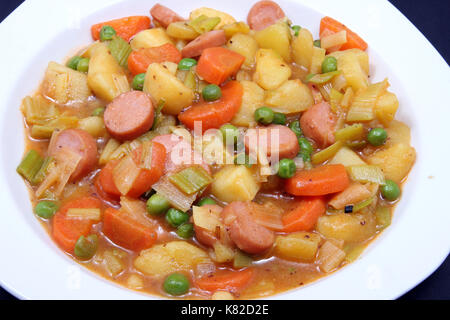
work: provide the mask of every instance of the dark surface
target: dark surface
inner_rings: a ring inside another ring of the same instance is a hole
[[[418,1],[404,0],[390,0],[426,37],[440,53],[449,64],[450,57],[450,30],[446,22],[450,17],[450,5],[448,0],[422,0]],[[442,266],[423,282],[415,288],[400,298],[401,299],[450,299],[450,257],[447,258]],[[0,3],[0,22],[24,1],[21,0],[2,0]],[[4,290],[0,289],[0,300],[5,299],[14,299],[14,297]]]

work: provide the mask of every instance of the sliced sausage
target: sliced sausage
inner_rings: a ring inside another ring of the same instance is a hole
[[[220,220],[220,216],[223,209],[217,205],[205,205],[201,208],[207,209],[211,215],[216,215],[218,222],[217,220],[216,230],[213,232],[207,229],[200,227],[196,224],[194,219],[194,229],[197,240],[201,243],[212,248],[216,242],[221,240],[225,242],[228,240],[228,237],[225,238],[224,235],[227,235],[225,228]]]
[[[252,7],[247,17],[247,21],[251,29],[256,30],[261,30],[275,23],[279,20],[285,17],[285,14],[278,4],[272,1],[259,1]]]
[[[146,93],[139,91],[130,91],[122,94],[114,99],[107,107],[104,114],[104,119],[105,125],[109,133],[115,138],[122,141],[135,139],[150,130],[153,124],[154,118],[154,109],[153,104],[150,98]]]
[[[159,24],[165,28],[167,28],[171,23],[180,21],[184,21],[186,19],[184,19],[172,10],[162,5],[158,4],[156,4],[151,8],[150,13],[154,20],[156,20]]]
[[[332,112],[330,105],[326,102],[322,102],[315,105],[308,110],[301,116],[300,123],[302,130],[306,137],[310,138],[316,142],[319,147],[323,148],[328,146],[334,143],[335,141],[334,133],[337,120],[337,116]]]
[[[205,49],[213,47],[219,47],[225,45],[227,41],[225,33],[223,30],[214,30],[203,34],[198,37],[189,43],[183,48],[181,52],[183,57],[191,58],[200,56]]]
[[[84,176],[94,168],[97,162],[97,145],[95,139],[86,131],[78,129],[66,129],[59,133],[49,147],[49,156],[55,156],[58,151],[64,148],[67,148],[81,156],[81,159],[77,167],[70,177],[71,182]]]
[[[253,129],[249,129],[246,134],[244,140],[246,148],[250,154],[257,155],[258,149],[259,148],[266,151],[267,156],[272,157],[278,155],[279,159],[288,158],[293,158],[299,153],[299,144],[295,133],[287,127],[282,125],[269,125],[271,126]]]
[[[251,212],[252,209],[251,202],[232,202],[222,210],[222,218],[224,223],[228,229],[228,233],[231,239],[236,245],[240,249],[245,252],[252,254],[258,254],[263,252],[272,247],[275,239],[274,233],[268,229],[255,222]]]

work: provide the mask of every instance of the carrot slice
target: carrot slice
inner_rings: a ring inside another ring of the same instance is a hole
[[[198,75],[208,82],[218,85],[222,84],[225,81],[231,76],[238,72],[245,60],[245,57],[235,52],[225,48],[219,47],[213,47],[204,50],[198,62],[197,71]]]
[[[91,27],[91,32],[92,36],[95,41],[100,39],[100,32],[103,26],[107,25],[112,27],[116,32],[118,36],[122,37],[125,41],[129,42],[132,37],[139,32],[146,29],[150,29],[150,18],[146,16],[129,16],[131,17],[126,17],[96,24]]]
[[[298,196],[318,196],[340,192],[347,188],[350,182],[348,175],[344,166],[340,164],[335,165],[330,165],[320,166],[310,170],[303,170],[296,173],[294,177],[286,180],[285,189],[290,194]]]
[[[366,42],[360,37],[355,33],[343,24],[334,19],[327,16],[321,19],[320,28],[320,33],[321,37],[326,34],[329,34],[329,31],[335,33],[344,30],[347,32],[347,43],[341,46],[340,50],[345,50],[355,48],[363,50],[366,50],[368,46]],[[325,33],[325,29],[329,30]]]
[[[309,231],[313,229],[319,217],[323,215],[326,210],[326,206],[325,201],[321,198],[307,198],[305,199],[298,200],[293,203],[292,208],[283,215],[282,220],[284,228],[283,229],[284,232]]]
[[[54,215],[52,223],[52,234],[54,239],[61,248],[69,253],[73,252],[76,242],[80,236],[84,236],[88,235],[94,222],[88,219],[82,219],[70,218],[66,216],[67,210],[74,208],[101,208],[102,205],[99,199],[92,197],[85,197],[68,202]]]
[[[145,225],[139,222],[130,214],[122,210],[118,210],[111,208],[105,209],[103,220],[103,233],[112,241],[116,244],[130,250],[139,251],[151,247],[154,243],[156,241],[157,235],[154,229],[150,226]]]
[[[224,124],[229,122],[239,110],[242,103],[243,89],[241,84],[236,81],[231,81],[222,87],[222,96],[219,100],[212,102],[205,102],[203,101],[182,112],[178,117],[181,122],[187,127],[192,130],[194,129],[194,123],[197,121],[202,123],[202,131],[204,132],[209,129],[214,128],[219,128]]]
[[[140,49],[131,53],[128,59],[128,68],[133,75],[135,75],[146,72],[149,65],[153,63],[172,62],[178,64],[182,58],[181,52],[172,44],[168,43],[158,47],[146,48]]]
[[[229,290],[237,290],[242,288],[249,283],[253,276],[253,269],[249,268],[243,270],[237,271],[233,271],[227,270],[219,271],[211,276],[205,276],[195,281],[196,286],[201,289],[206,291]]]

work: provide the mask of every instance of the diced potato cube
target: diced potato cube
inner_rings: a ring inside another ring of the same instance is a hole
[[[63,104],[71,102],[85,102],[91,94],[91,90],[89,88],[87,80],[87,76],[83,73],[74,70],[54,62],[50,62],[48,66],[42,86],[43,93],[58,103]]]
[[[279,87],[283,83],[290,78],[292,74],[292,70],[282,59],[276,52],[270,49],[259,49],[256,54],[256,70],[254,74],[254,81],[258,83],[261,87],[267,90],[273,90]]]
[[[399,102],[395,94],[390,92],[386,92],[378,98],[375,107],[375,114],[377,118],[383,125],[388,126],[395,117],[395,115],[399,106]]]
[[[348,242],[360,242],[370,238],[376,233],[376,221],[372,214],[351,214],[339,213],[332,215],[327,215],[320,217],[317,223],[317,231],[325,237],[330,238],[347,241]]]
[[[321,73],[322,71],[322,65],[324,58],[325,60],[326,50],[324,49],[313,46],[313,52],[311,60],[311,65],[309,68],[309,72],[315,74]]]
[[[305,68],[309,69],[311,65],[313,53],[313,37],[309,30],[302,28],[299,32],[298,36],[293,38],[292,44],[292,48],[293,58],[296,64]]]
[[[137,270],[138,270],[146,275],[157,277],[161,277],[177,271],[189,271],[195,269],[196,265],[202,263],[212,263],[210,259],[205,251],[185,241],[172,241],[167,243],[156,245],[151,248],[142,251],[139,256],[135,259],[134,264]]]
[[[274,111],[286,114],[298,113],[306,110],[311,107],[314,103],[314,99],[312,95],[311,91],[308,86],[304,84],[298,79],[294,80],[289,80],[283,83],[281,86],[274,90],[268,91],[266,95],[265,100],[266,105],[270,106]]]
[[[194,97],[194,93],[191,89],[187,87],[174,75],[160,64],[154,63],[148,67],[144,84],[144,92],[148,93],[157,101],[164,100],[165,102],[163,109],[163,112],[168,114],[177,115],[186,107],[192,104]]]
[[[217,226],[221,226],[222,224],[220,217],[220,212],[211,210],[210,208],[204,207],[193,206],[193,220],[195,225],[209,231],[215,232]]]
[[[233,260],[235,256],[235,251],[229,246],[223,244],[219,242],[215,242],[217,243],[214,243],[214,252],[212,256],[212,259],[217,262],[222,263],[228,262]]]
[[[369,58],[368,53],[359,49],[347,49],[349,50],[340,51],[336,51],[332,53],[329,54],[329,56],[333,56],[337,59],[338,59],[342,56],[350,53],[351,54],[355,56],[359,63],[364,73],[369,74]]]
[[[183,21],[178,21],[180,22],[174,22],[172,23],[168,26],[166,31],[169,36],[177,39],[188,40],[192,40],[198,37],[200,35],[190,26],[189,26],[187,22]]]
[[[345,78],[348,85],[352,87],[354,91],[367,88],[368,84],[368,73],[365,72],[365,65],[360,63],[362,55],[357,54],[355,51],[344,51],[345,53],[337,57],[338,65],[338,70],[341,70]]]
[[[224,25],[231,24],[237,21],[230,15],[226,13],[213,9],[205,7],[202,7],[191,12],[190,15],[190,20],[193,20],[203,15],[210,18],[217,17],[221,19],[220,23],[215,27],[215,30],[221,29]]]
[[[344,259],[346,255],[345,252],[330,241],[326,241],[322,246],[319,251],[318,258],[318,263],[321,270],[328,273],[332,271],[338,267]]]
[[[152,29],[144,30],[138,33],[130,42],[131,47],[134,51],[142,48],[158,47],[168,43],[173,44],[173,42],[169,36],[166,33],[163,28],[154,28]]]
[[[384,174],[386,179],[392,180],[398,183],[400,182],[407,176],[415,161],[416,153],[414,148],[406,144],[402,143],[397,143],[379,151],[371,155],[367,159],[367,163],[380,167]]]
[[[258,49],[258,44],[254,38],[248,35],[240,33],[236,33],[227,43],[227,47],[231,50],[236,52],[240,54],[246,58],[244,62],[243,66],[247,68],[252,68],[255,63],[255,56]]]
[[[297,233],[292,233],[286,236],[277,236],[275,241],[275,245],[274,254],[284,259],[298,261],[304,261],[309,262],[314,261],[318,248],[321,238],[318,234],[307,232],[295,232]]]
[[[286,62],[291,62],[290,44],[291,34],[288,25],[284,22],[281,21],[255,33],[254,37],[258,44],[260,48],[267,49],[271,49],[278,53]]]
[[[103,118],[101,117],[96,116],[92,116],[79,120],[78,123],[78,128],[79,128],[86,131],[92,135],[94,137],[100,137],[105,135],[106,134],[106,130]]]
[[[242,165],[230,165],[222,169],[214,175],[214,180],[211,186],[211,192],[220,200],[226,202],[253,200],[259,190],[260,186],[250,169]]]
[[[242,104],[240,109],[232,119],[231,123],[237,126],[241,126],[250,127],[256,125],[254,114],[255,110],[259,108],[264,105],[265,91],[256,83],[252,81],[241,81],[241,83],[243,90]]]
[[[410,128],[404,123],[400,121],[395,120],[394,119],[386,129],[388,136],[386,143],[388,145],[394,145],[400,143],[402,143],[408,145],[410,144],[411,138]]]

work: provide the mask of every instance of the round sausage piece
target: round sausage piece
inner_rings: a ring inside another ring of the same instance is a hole
[[[334,134],[337,121],[337,116],[333,112],[330,106],[327,102],[320,102],[304,112],[300,119],[300,124],[305,136],[313,140],[322,148],[327,147],[335,142],[335,138]]]
[[[58,151],[64,148],[67,148],[81,156],[81,159],[77,167],[70,177],[71,182],[84,176],[94,168],[97,162],[97,145],[95,139],[86,131],[79,129],[66,129],[59,133],[49,147],[49,155],[54,157]]]
[[[184,21],[184,19],[172,10],[162,5],[158,4],[155,4],[150,11],[150,13],[154,20],[155,20],[165,28],[167,28],[171,23],[180,21]]]
[[[200,56],[204,50],[210,48],[215,47],[219,47],[225,45],[227,41],[225,33],[223,30],[214,30],[203,34],[198,37],[189,43],[183,48],[181,52],[183,57],[187,58],[191,58]]]
[[[139,91],[130,91],[122,94],[114,99],[107,107],[104,114],[104,121],[107,129],[111,136],[121,141],[132,140],[140,136],[150,130],[153,124],[154,118],[154,107],[150,98],[146,93]]]
[[[252,7],[248,15],[247,21],[251,29],[258,31],[264,29],[269,26],[275,23],[279,20],[285,17],[285,13],[283,11],[279,6],[279,5],[272,1],[259,1]]]

